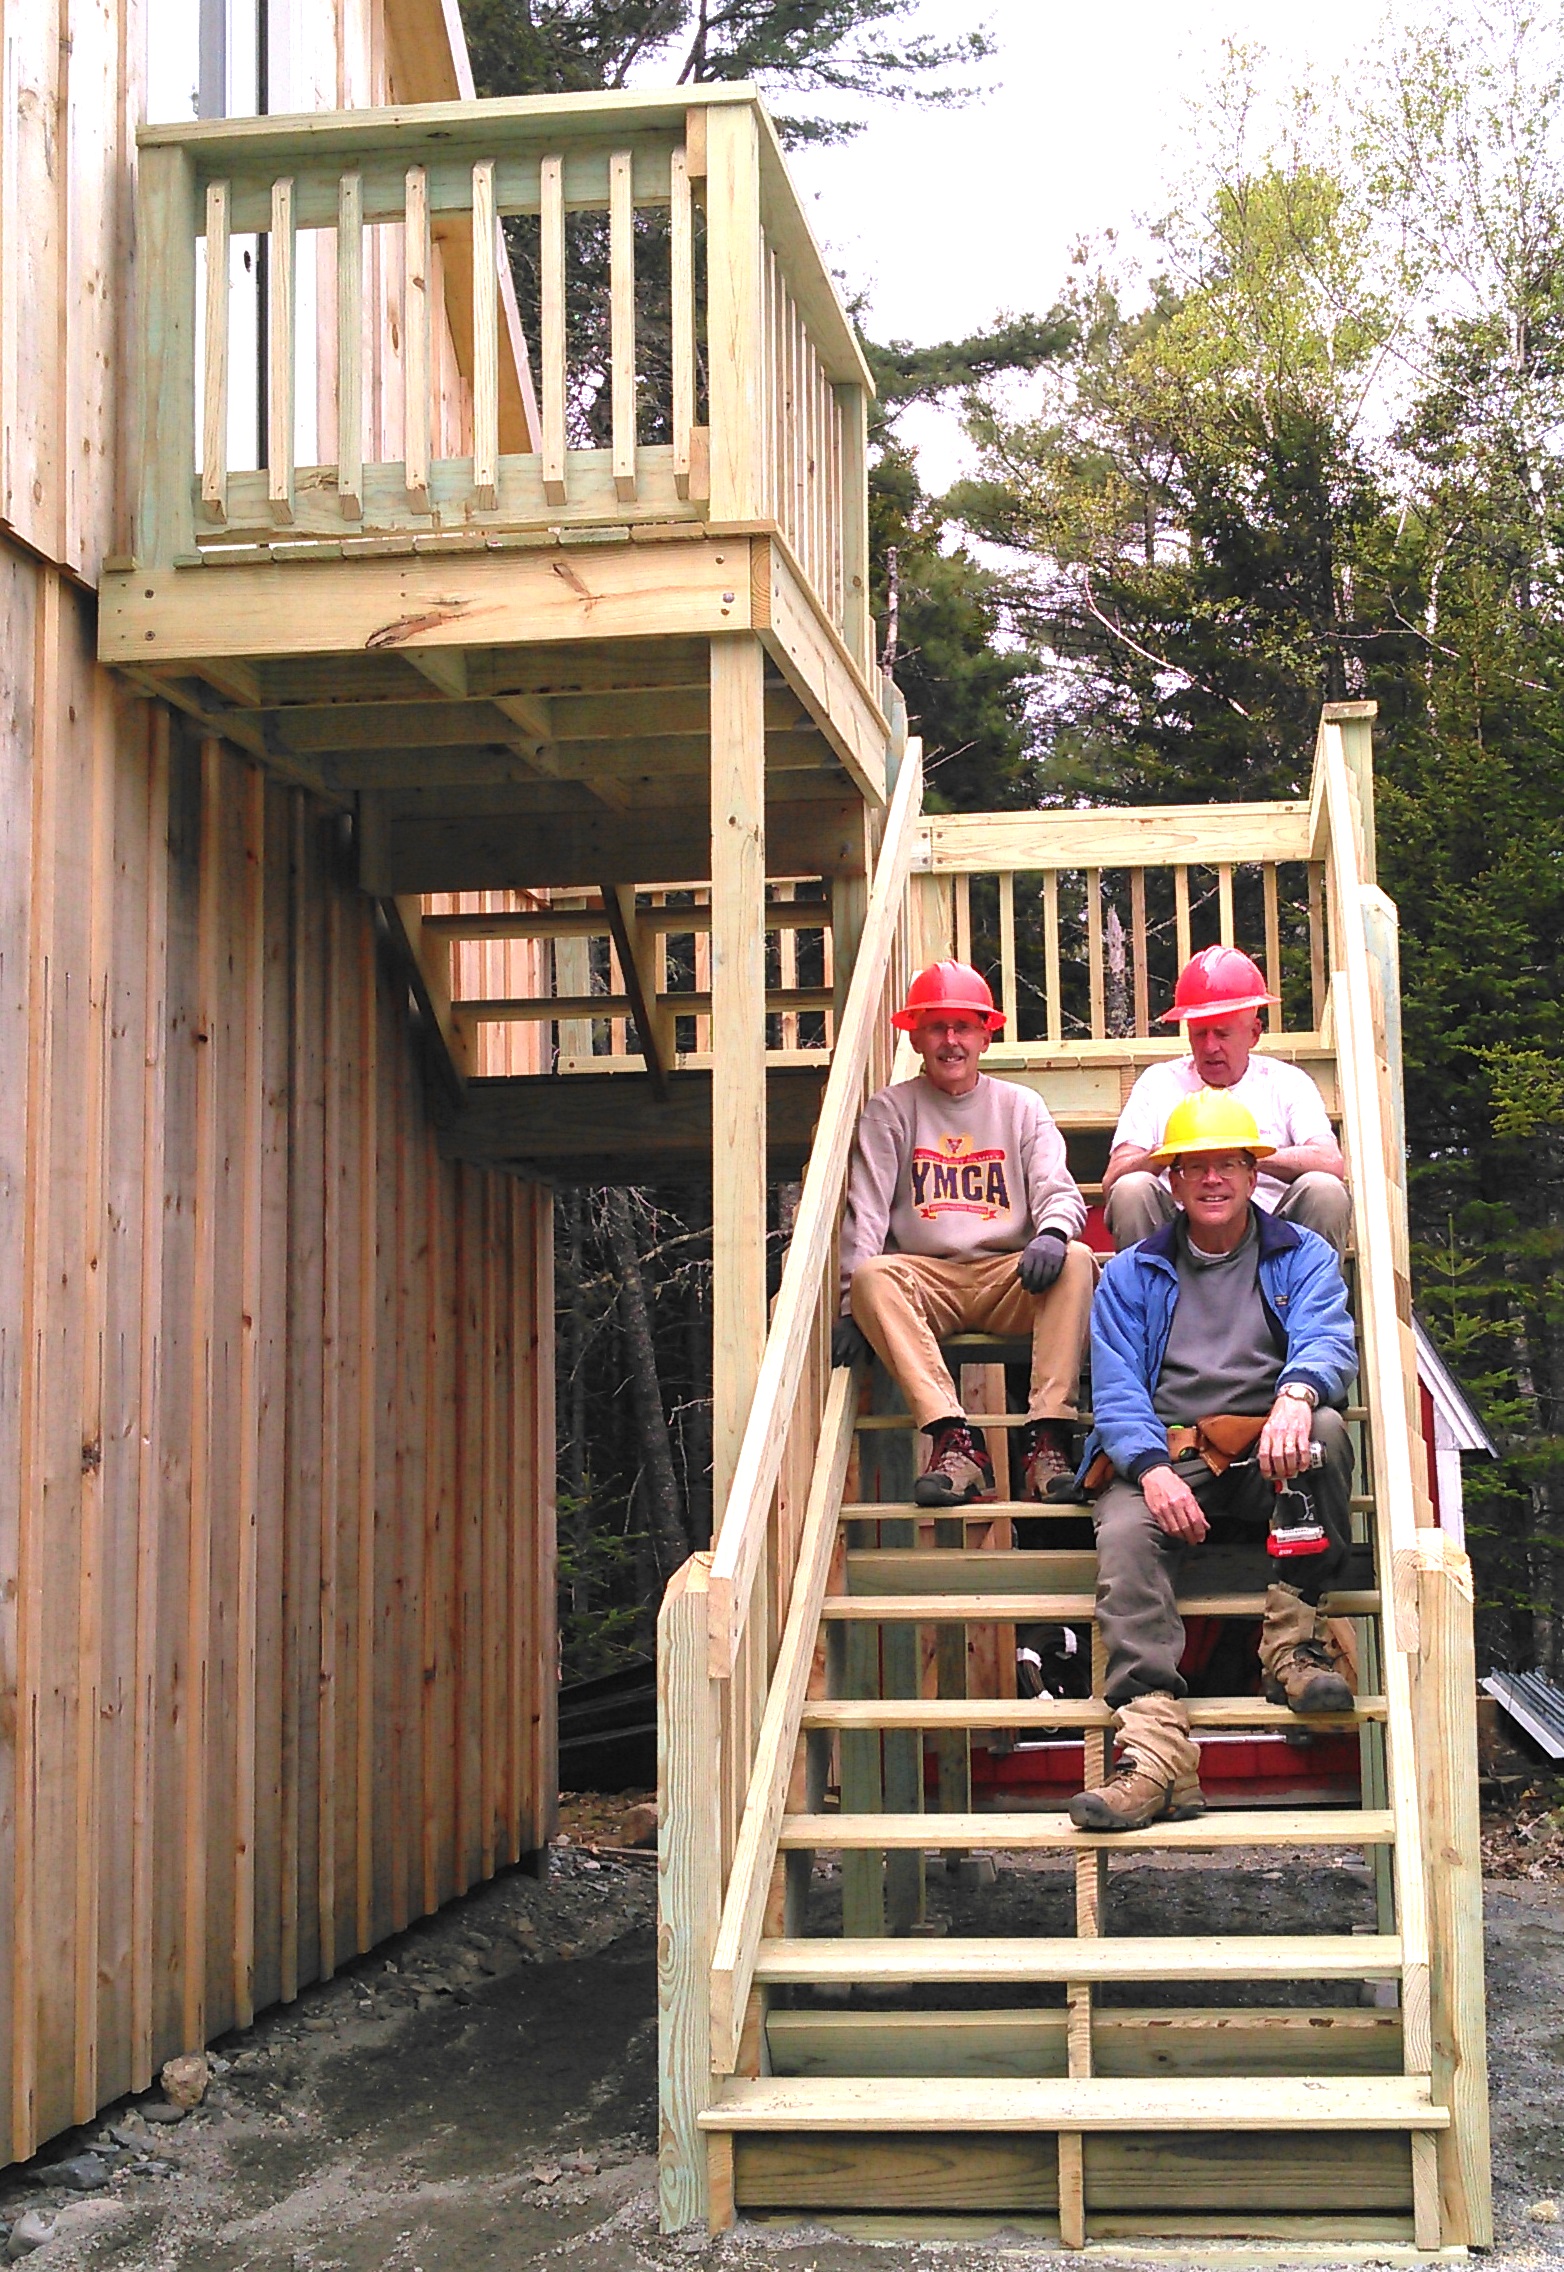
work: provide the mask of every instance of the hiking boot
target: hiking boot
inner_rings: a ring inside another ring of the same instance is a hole
[[[1336,1659],[1325,1630],[1325,1619],[1291,1587],[1274,1583],[1268,1590],[1259,1651],[1268,1701],[1307,1715],[1341,1714],[1354,1710],[1353,1692],[1336,1667]]]
[[[1070,1800],[1069,1817],[1078,1828],[1102,1833],[1143,1829],[1159,1822],[1191,1819],[1203,1813],[1205,1804],[1198,1780],[1199,1752],[1188,1731],[1188,1712],[1182,1701],[1163,1692],[1137,1698],[1118,1713],[1121,1755],[1103,1784]]]
[[[1018,1499],[1042,1502],[1059,1496],[1052,1488],[1055,1484],[1073,1480],[1074,1467],[1069,1426],[1064,1422],[1039,1420],[1030,1422],[1018,1432],[1017,1453],[1020,1465],[1020,1486],[1016,1493]]]
[[[936,1423],[928,1432],[931,1438],[930,1463],[914,1485],[914,1502],[921,1507],[941,1507],[969,1503],[993,1494],[995,1483],[992,1465],[981,1435],[975,1435],[963,1417]]]

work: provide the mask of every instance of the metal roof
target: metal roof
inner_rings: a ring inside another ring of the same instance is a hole
[[[1516,1673],[1494,1671],[1478,1683],[1553,1760],[1564,1759],[1564,1691],[1546,1675],[1535,1671]]]
[[[1492,1458],[1498,1458],[1497,1448],[1446,1364],[1421,1321],[1414,1312],[1412,1323],[1417,1346],[1419,1378],[1450,1430],[1456,1444],[1462,1452],[1481,1452]]]

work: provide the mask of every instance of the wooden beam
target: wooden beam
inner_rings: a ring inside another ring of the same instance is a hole
[[[453,939],[482,940],[606,936],[611,929],[607,907],[599,909],[540,909],[512,912],[442,914],[424,917],[426,933]],[[640,928],[653,934],[680,936],[710,933],[710,906],[637,905],[636,916]],[[766,932],[830,930],[832,922],[832,904],[825,900],[768,901],[765,911]]]
[[[1426,2079],[1362,2075],[1349,2078],[1270,2077],[1260,2093],[1245,2079],[1147,2081],[1130,2093],[1118,2078],[951,2078],[939,2082],[866,2078],[728,2080],[700,2123],[705,2129],[937,2131],[1076,2128],[1103,2131],[1442,2130],[1449,2117],[1428,2098]],[[865,1949],[861,1944],[830,1944],[850,1956]],[[1098,1944],[1106,1951],[1131,1945],[1109,1941]],[[1104,1977],[1125,1977],[1112,1969]]]
[[[723,1132],[713,1156],[713,1506],[722,1510],[731,1483],[766,1338],[765,1014],[764,899],[766,865],[763,655],[757,641],[748,638],[713,640],[711,652],[711,741],[710,826],[713,1124]]]
[[[482,996],[460,999],[453,1004],[457,1016],[477,1022],[506,1023],[540,1023],[599,1018],[623,1018],[636,1016],[636,993],[629,991],[623,994],[595,994],[511,997]],[[768,989],[762,1000],[765,1013],[791,1013],[828,1010],[832,1001],[830,988]],[[712,992],[659,993],[650,999],[659,1014],[705,1017],[713,1014]]]
[[[1076,810],[932,816],[924,821],[914,868],[925,872],[982,873],[1006,870],[1044,873],[1061,869],[1158,867],[1190,862],[1230,864],[1280,860],[1301,861],[1309,858],[1309,805],[1305,799],[1273,804]]]
[[[634,1180],[658,1174],[706,1174],[712,1151],[711,1071],[680,1069],[669,1074],[667,1102],[659,1102],[641,1070],[471,1080],[460,1119],[439,1134],[442,1152],[484,1165],[532,1164],[538,1172],[567,1181]],[[823,1064],[772,1065],[767,1070],[768,1173],[776,1180],[798,1175],[807,1159],[826,1074]]]
[[[1321,1807],[1303,1810],[1221,1811],[1187,1822],[1162,1822],[1147,1830],[1096,1834],[1076,1829],[1067,1816],[1053,1813],[827,1813],[788,1815],[780,1822],[779,1843],[783,1849],[844,1852],[852,1849],[961,1850],[977,1848],[1010,1852],[1080,1849],[1198,1851],[1289,1845],[1362,1847],[1392,1842],[1395,1822],[1388,1810],[1353,1810]]]
[[[668,1099],[668,1076],[674,1057],[673,1012],[658,995],[657,958],[651,931],[641,926],[637,914],[633,886],[605,885],[601,887],[606,916],[625,982],[630,1009],[654,1094],[661,1104]]]
[[[424,893],[452,890],[596,887],[603,881],[676,886],[710,878],[710,830],[704,814],[688,800],[682,806],[636,813],[630,824],[609,811],[554,812],[542,814],[443,816],[438,812],[399,813],[394,807],[385,815],[383,860],[376,881],[385,890]],[[831,877],[849,868],[855,856],[854,827],[861,824],[862,802],[854,794],[847,800],[822,798],[818,803],[772,803],[767,809],[768,859],[777,872]],[[382,800],[366,791],[360,806],[378,806]]]
[[[743,544],[692,539],[653,546],[554,547],[432,556],[342,559],[325,562],[106,572],[101,582],[100,659],[158,665],[216,657],[343,653],[359,650],[421,656],[427,651],[486,644],[715,634],[749,628],[750,602]]]
[[[830,623],[780,538],[757,538],[752,547],[753,619],[773,660],[867,800],[878,807],[885,802],[888,730],[885,716],[835,627]]]
[[[432,1061],[450,1101],[459,1105],[463,1100],[471,1063],[469,1035],[451,999],[449,945],[437,935],[425,938],[421,903],[409,894],[383,897],[380,903],[392,949],[419,1008]]]

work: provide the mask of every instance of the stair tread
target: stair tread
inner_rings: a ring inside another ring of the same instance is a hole
[[[1228,1811],[1136,1831],[1095,1834],[1077,1829],[1062,1812],[799,1814],[784,1817],[780,1839],[782,1848],[874,1850],[1039,1849],[1201,1849],[1303,1845],[1373,1846],[1394,1842],[1395,1824],[1391,1811],[1322,1808],[1306,1810]]]
[[[1098,1569],[1095,1547],[994,1549],[924,1546],[853,1548],[845,1556],[844,1592],[857,1595],[924,1593],[1082,1592],[1096,1588]],[[1193,1592],[1262,1594],[1281,1575],[1259,1541],[1246,1546],[1209,1545],[1185,1561],[1174,1583],[1180,1600]],[[1354,1548],[1352,1560],[1342,1574],[1349,1582],[1372,1584],[1374,1572],[1368,1548]]]
[[[913,1728],[931,1731],[941,1729],[1076,1729],[1108,1727],[1114,1721],[1114,1710],[1101,1699],[989,1699],[884,1698],[812,1700],[803,1708],[802,1725],[805,1729]],[[1351,1713],[1302,1715],[1257,1697],[1189,1699],[1188,1709],[1192,1728],[1261,1729],[1308,1727],[1312,1730],[1341,1729],[1386,1718],[1384,1697],[1362,1696]]]
[[[978,1594],[925,1593],[834,1595],[826,1597],[821,1614],[828,1621],[935,1624],[1092,1622],[1095,1617],[1095,1594],[1076,1591],[1008,1593],[996,1590]],[[1263,1593],[1180,1596],[1181,1615],[1261,1619],[1265,1606]],[[1326,1594],[1321,1605],[1327,1616],[1371,1616],[1380,1613],[1381,1597],[1377,1589]],[[986,1561],[999,1562],[999,1555],[985,1556]]]
[[[1262,2077],[1248,2078],[918,2078],[872,2077],[728,2079],[699,2121],[707,2130],[1084,2130],[1103,2131],[1197,2130],[1442,2129],[1449,2126],[1449,2110],[1433,2103],[1427,2076]]]
[[[1323,1935],[1315,1936],[1170,1934],[1166,1936],[933,1938],[774,1939],[761,1941],[754,1976],[757,1983],[801,1985],[836,1981],[907,1985],[1065,1981],[1181,1981],[1395,1977],[1401,1969],[1402,1946],[1398,1935]]]

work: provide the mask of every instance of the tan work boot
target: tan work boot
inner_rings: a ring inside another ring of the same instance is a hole
[[[1345,1713],[1354,1710],[1353,1692],[1337,1670],[1325,1627],[1327,1621],[1290,1586],[1274,1583],[1268,1588],[1259,1653],[1268,1701],[1285,1704],[1294,1712],[1310,1715]]]
[[[1073,1477],[1069,1426],[1061,1421],[1039,1420],[1030,1422],[1017,1433],[1017,1447],[1020,1456],[1021,1478],[1016,1497],[1021,1500],[1044,1501],[1051,1496],[1050,1487]]]
[[[1116,1714],[1121,1756],[1103,1785],[1071,1799],[1069,1813],[1078,1828],[1101,1832],[1126,1831],[1200,1816],[1206,1807],[1198,1780],[1199,1752],[1189,1733],[1188,1709],[1183,1701],[1161,1691],[1134,1699]]]
[[[973,1432],[964,1419],[954,1418],[935,1424],[929,1431],[931,1442],[929,1465],[914,1484],[914,1503],[925,1508],[969,1503],[992,1495],[995,1487],[994,1471],[982,1437]]]

